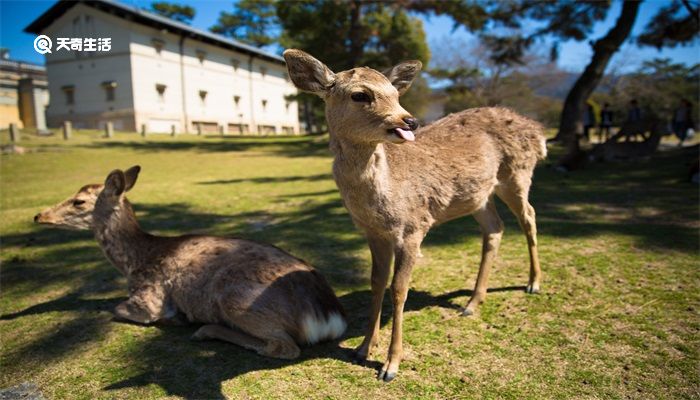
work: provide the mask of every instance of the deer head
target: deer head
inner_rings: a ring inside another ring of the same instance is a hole
[[[124,193],[133,187],[140,171],[140,166],[134,166],[126,171],[116,170],[112,171],[107,177],[104,184],[91,184],[83,186],[75,195],[41,212],[34,217],[35,222],[67,229],[82,230],[89,230],[93,228],[96,211],[99,212],[99,217],[103,217],[113,211],[123,201]]]
[[[418,126],[417,121],[399,104],[399,96],[406,92],[423,65],[418,61],[407,61],[397,65],[383,73],[367,67],[361,67],[337,73],[332,72],[326,65],[301,50],[289,49],[284,54],[290,78],[298,89],[319,95],[326,102],[326,115],[331,133],[336,138],[358,144],[383,142],[402,143],[415,140],[414,131]]]

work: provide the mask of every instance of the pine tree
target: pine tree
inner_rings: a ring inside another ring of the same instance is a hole
[[[209,29],[213,32],[221,34],[251,45],[257,47],[263,47],[277,42],[277,25],[275,4],[275,0],[241,0],[236,4],[233,12],[222,11],[216,24]]]
[[[189,6],[162,1],[160,2],[153,2],[151,5],[151,11],[155,13],[163,16],[186,24],[190,24],[196,13],[195,9]]]

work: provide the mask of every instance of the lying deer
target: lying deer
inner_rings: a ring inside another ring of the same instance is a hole
[[[83,186],[75,195],[35,216],[35,222],[71,229],[92,230],[106,257],[127,278],[130,297],[115,308],[117,318],[142,324],[165,322],[177,323],[182,314],[190,321],[206,324],[193,334],[193,339],[218,339],[230,342],[269,357],[292,359],[300,355],[299,346],[339,338],[347,326],[343,310],[333,291],[322,276],[303,261],[273,246],[240,239],[196,235],[161,237],[148,234],[140,229],[131,205],[124,195],[136,182],[141,167],[135,166],[124,172],[117,170],[110,173],[103,185],[95,184]]]
[[[357,361],[365,361],[371,348],[377,343],[382,299],[389,277],[391,260],[395,259],[391,288],[394,311],[391,342],[387,359],[377,377],[389,382],[396,376],[402,356],[402,333],[403,311],[411,274],[422,240],[433,225],[466,215],[473,215],[483,231],[483,253],[475,288],[463,314],[470,315],[486,296],[488,275],[497,253],[503,229],[492,198],[495,193],[515,214],[527,237],[530,255],[530,274],[526,292],[535,293],[540,289],[540,270],[536,241],[535,211],[527,199],[535,164],[546,155],[545,139],[540,125],[509,110],[501,108],[478,108],[450,115],[417,131],[417,122],[399,103],[399,96],[407,91],[422,66],[418,60],[401,63],[384,74],[366,67],[334,73],[322,63],[303,51],[290,49],[284,52],[290,77],[299,89],[319,95],[325,100],[332,151],[334,155],[333,173],[344,203],[354,222],[366,235],[372,255],[372,300],[368,330],[363,342],[356,350]]]

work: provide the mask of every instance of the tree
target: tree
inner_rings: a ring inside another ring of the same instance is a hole
[[[560,160],[560,164],[568,164],[570,159],[579,157],[579,148],[578,133],[582,131],[582,123],[585,103],[602,79],[606,68],[611,58],[629,35],[631,31],[638,13],[640,2],[634,1],[628,1],[623,3],[621,14],[613,28],[602,38],[593,44],[594,53],[591,60],[568,94],[564,103],[559,128],[558,136],[568,148],[567,154]]]
[[[444,106],[444,113],[458,112],[467,108],[487,106],[506,106],[551,126],[561,110],[560,100],[550,97],[536,94],[535,89],[557,84],[551,80],[561,80],[555,66],[551,65],[543,55],[530,52],[524,56],[524,65],[511,65],[499,64],[492,59],[488,48],[479,41],[468,42],[461,40],[444,40],[434,49],[436,54],[429,72],[434,78],[448,82],[444,90],[447,96]]]
[[[605,99],[613,104],[626,104],[633,99],[637,100],[645,115],[667,121],[671,119],[674,111],[679,105],[681,99],[697,99],[697,93],[700,93],[700,64],[689,67],[682,64],[674,63],[669,59],[655,59],[650,61],[646,61],[636,72],[624,75],[618,78],[615,85]],[[698,121],[698,105],[696,101],[693,105],[694,115],[693,121]],[[625,118],[624,110],[618,109],[618,119]]]
[[[594,23],[601,20],[609,13],[611,1],[567,1],[549,2],[534,0],[518,0],[505,2],[496,0],[485,0],[473,2],[463,0],[455,3],[466,4],[457,8],[468,8],[469,3],[475,7],[480,6],[484,12],[465,15],[479,16],[464,26],[479,33],[481,38],[491,50],[491,57],[495,62],[508,65],[520,63],[525,50],[548,38],[552,43],[551,52],[552,60],[558,55],[558,47],[562,41],[571,40],[581,41],[589,38]],[[640,6],[641,1],[631,0],[622,2],[622,11],[615,25],[603,38],[591,43],[594,51],[593,57],[569,93],[562,111],[559,131],[556,137],[568,146],[569,150],[562,163],[568,159],[577,157],[579,152],[577,135],[583,116],[584,103],[599,83],[610,59],[630,34]],[[686,0],[674,0],[660,10],[637,41],[639,45],[674,46],[697,40],[700,25],[697,2]],[[465,13],[452,17],[457,21],[464,18]],[[530,30],[524,29],[525,24],[537,27]],[[442,12],[450,14],[455,11],[448,8]]]
[[[379,70],[385,69],[403,60],[419,59],[427,66],[430,56],[421,20],[409,15],[398,3],[387,1],[341,1],[309,0],[296,2],[280,2],[276,4],[278,18],[281,30],[280,43],[284,48],[299,48],[318,56],[332,69],[336,71],[344,70],[363,65],[367,65]],[[402,98],[402,104],[411,112],[419,116],[429,100],[427,83],[420,77],[414,84],[413,89]],[[315,96],[300,94],[298,98],[302,108],[302,114],[310,116],[306,126],[318,126],[318,122],[323,120],[323,102]]]
[[[262,47],[275,43],[278,38],[277,32],[278,28],[278,24],[276,16],[276,6],[274,0],[241,0],[236,4],[233,12],[222,11],[218,19],[217,24],[211,27],[210,31],[224,35],[256,47]]]
[[[160,2],[155,2],[151,3],[151,11],[155,13],[163,16],[186,24],[190,24],[196,13],[195,9],[189,6],[162,1]]]
[[[697,40],[700,27],[700,2],[696,1],[694,7],[691,1],[687,0],[674,0],[660,10],[646,26],[643,34],[638,37],[637,43],[641,45],[655,46],[658,49],[665,47],[672,47],[689,45]],[[684,11],[688,13],[685,16]]]

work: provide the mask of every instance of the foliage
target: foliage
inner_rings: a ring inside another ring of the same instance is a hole
[[[521,64],[528,49],[536,43],[540,43],[544,39],[552,39],[552,50],[550,54],[555,58],[559,42],[573,39],[579,41],[584,40],[590,36],[593,24],[605,18],[606,13],[610,6],[610,1],[588,1],[584,2],[564,1],[545,1],[535,0],[503,1],[491,0],[479,2],[487,15],[486,22],[477,30],[484,43],[491,51],[491,57],[494,62],[507,65]],[[525,26],[537,26],[537,29],[525,30]],[[467,25],[468,29],[473,26]]]
[[[421,20],[410,15],[396,3],[385,1],[374,2],[309,0],[296,2],[277,2],[277,14],[282,32],[279,43],[285,48],[298,48],[317,56],[333,70],[338,71],[364,65],[380,70],[386,69],[399,62],[409,59],[419,59],[426,65],[431,57]],[[425,108],[429,99],[426,94],[429,89],[423,79],[419,78],[414,86],[402,99],[408,111],[420,117]],[[314,113],[319,119],[324,120],[322,101],[304,94],[299,98],[313,105]]]
[[[619,78],[607,97],[603,97],[604,101],[608,101],[615,106],[617,120],[622,121],[626,117],[624,108],[633,99],[637,100],[644,113],[668,121],[672,118],[673,111],[680,105],[681,99],[687,99],[693,104],[694,120],[698,122],[698,110],[697,93],[700,93],[700,64],[690,67],[678,63],[674,63],[669,59],[656,59],[644,62],[637,72],[625,75]]]
[[[164,1],[160,1],[151,3],[151,11],[163,16],[189,25],[196,14],[195,9],[191,6],[172,3]]]
[[[546,75],[549,84],[555,84],[554,80],[558,79],[556,67],[548,63],[543,64],[542,56],[530,52],[527,56],[527,66],[507,65],[495,62],[490,56],[489,48],[478,43],[452,40],[443,42],[437,49],[433,67],[429,72],[434,79],[448,83],[444,90],[447,95],[447,99],[444,105],[444,113],[458,112],[467,108],[489,106],[506,106],[541,122],[547,126],[554,126],[558,119],[557,112],[561,111],[561,102],[557,99],[535,94],[536,90]]]
[[[659,11],[646,26],[643,33],[638,38],[637,43],[641,45],[653,46],[659,49],[667,47],[685,46],[697,42],[700,32],[700,3],[696,1],[693,8],[691,2],[686,0],[673,0]]]
[[[218,19],[217,24],[209,28],[212,32],[221,34],[251,45],[257,47],[261,47],[275,43],[277,40],[277,28],[275,0],[241,0],[236,3],[233,12],[222,11]]]

